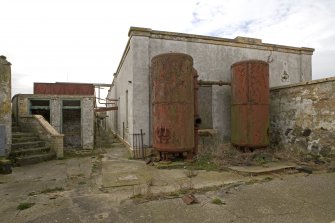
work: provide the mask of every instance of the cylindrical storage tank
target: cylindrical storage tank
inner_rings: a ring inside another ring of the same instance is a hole
[[[191,56],[179,53],[169,53],[156,56],[151,60],[152,90],[153,138],[153,145],[154,149],[160,152],[175,153],[192,152],[194,148],[194,79],[195,71],[193,67],[193,60]]]
[[[255,148],[261,148],[269,145],[269,64],[263,61],[255,60],[248,60],[232,64],[231,69],[232,79],[231,83],[232,95],[231,104],[232,102],[231,111],[231,140],[232,144],[238,147]]]

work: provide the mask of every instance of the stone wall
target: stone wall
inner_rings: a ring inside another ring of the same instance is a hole
[[[271,88],[270,114],[271,130],[271,140],[272,146],[293,150],[296,149],[301,152],[312,153],[324,156],[328,156],[335,155],[335,77],[334,77],[283,87]]]
[[[11,116],[11,65],[4,56],[0,56],[0,156],[6,156],[9,154],[11,146],[12,131],[11,124],[12,123]]]

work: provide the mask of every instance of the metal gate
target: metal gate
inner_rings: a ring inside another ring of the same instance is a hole
[[[145,159],[146,155],[145,147],[143,143],[143,136],[146,134],[144,133],[143,132],[141,128],[140,133],[136,133],[132,134],[133,144],[133,158],[136,159]]]

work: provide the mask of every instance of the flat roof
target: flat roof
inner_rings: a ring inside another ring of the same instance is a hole
[[[246,37],[238,36],[233,39],[217,37],[191,34],[172,32],[153,30],[149,28],[135,27],[130,27],[128,34],[129,38],[133,36],[146,36],[151,38],[190,42],[195,42],[211,44],[218,45],[223,45],[235,47],[247,48],[251,48],[255,49],[276,51],[283,52],[301,54],[307,54],[312,55],[315,49],[306,47],[296,47],[265,43],[263,43],[261,39]]]

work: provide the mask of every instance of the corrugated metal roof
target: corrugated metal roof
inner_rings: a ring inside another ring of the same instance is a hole
[[[34,94],[40,94],[69,95],[94,95],[95,90],[93,84],[73,83],[34,83]]]

